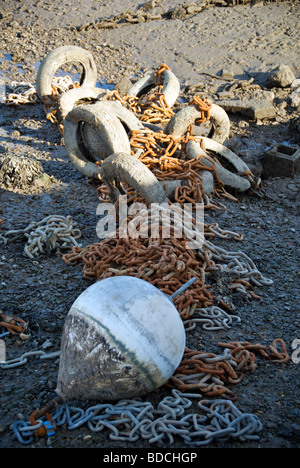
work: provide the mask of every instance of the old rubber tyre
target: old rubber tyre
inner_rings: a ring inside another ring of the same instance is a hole
[[[44,58],[39,67],[36,82],[36,90],[39,97],[43,103],[51,105],[52,101],[52,87],[51,83],[56,71],[63,65],[67,63],[80,63],[83,68],[83,73],[80,80],[80,86],[95,86],[97,81],[97,69],[91,53],[77,46],[62,46],[53,50]]]
[[[191,140],[187,143],[187,157],[191,159],[195,158],[202,155],[206,157],[203,160],[204,164],[210,167],[215,167],[216,173],[219,178],[224,184],[224,185],[240,192],[245,192],[251,188],[251,184],[249,180],[235,173],[231,172],[225,168],[220,164],[217,163],[205,153],[205,151],[201,148],[199,143]]]
[[[113,114],[103,109],[98,113],[88,105],[82,105],[76,107],[68,113],[64,121],[64,136],[65,146],[71,161],[77,169],[85,175],[92,178],[97,178],[99,173],[98,167],[96,164],[96,159],[92,158],[86,148],[81,146],[78,139],[79,127],[82,123],[86,123],[93,129],[93,133],[97,136],[99,143],[98,160],[103,160],[112,154],[118,152],[130,152],[130,146],[127,134],[123,126],[117,117]]]
[[[178,138],[184,135],[190,125],[195,123],[196,120],[201,118],[201,113],[194,104],[183,108],[174,115],[167,124],[164,130],[165,133]],[[209,119],[212,126],[208,136],[219,143],[223,143],[228,138],[230,130],[230,122],[226,112],[219,106],[213,103],[210,112],[210,117]]]
[[[104,160],[100,171],[101,179],[108,187],[110,191],[109,195],[112,201],[116,202],[118,195],[120,184],[124,182],[137,190],[139,194],[147,200],[149,204],[154,203],[168,203],[163,187],[151,171],[139,160],[130,154],[122,152],[114,154]]]
[[[103,96],[104,96],[106,92],[104,89],[95,87],[86,86],[82,87],[71,89],[60,95],[58,102],[58,118],[62,121],[71,110],[78,105],[85,101],[86,103],[95,101],[99,100]]]
[[[235,153],[225,146],[211,139],[206,137],[202,137],[202,141],[204,145],[205,150],[213,151],[218,159],[219,159],[221,164],[223,163],[223,158],[225,161],[225,163],[228,163],[228,169],[235,173],[239,175],[243,175],[250,172],[248,165]]]
[[[95,114],[100,115],[104,111],[110,112],[120,121],[126,132],[128,135],[133,130],[138,130],[144,127],[143,125],[139,120],[134,113],[127,109],[120,103],[117,101],[102,101],[100,100],[88,105],[91,111]],[[109,147],[103,147],[104,142],[100,140],[94,128],[87,124],[81,125],[81,133],[82,141],[86,151],[90,154],[90,159],[98,160],[99,156],[102,160],[102,154],[107,154],[107,150],[111,154]]]
[[[139,130],[145,127],[143,124],[136,116],[133,112],[125,108],[120,102],[116,101],[105,101],[99,100],[90,106],[100,112],[102,111],[102,109],[112,113],[119,119],[127,132],[134,130]]]
[[[180,93],[180,84],[176,76],[169,70],[165,70],[163,73],[164,77],[163,80],[163,87],[161,92],[165,95],[165,100],[169,107],[173,106]],[[135,83],[128,91],[128,95],[140,97],[144,94],[150,89],[155,86],[154,76],[155,78],[155,71],[146,75]]]

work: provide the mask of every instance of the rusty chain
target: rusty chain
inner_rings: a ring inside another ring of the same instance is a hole
[[[1,319],[0,323],[0,327],[4,327],[7,328],[10,333],[14,335],[17,334],[23,333],[26,329],[27,328],[27,324],[23,319],[15,317],[16,316],[6,315],[3,313],[0,314]]]
[[[231,195],[225,190],[223,182],[219,178],[215,169],[215,165],[209,166],[205,164],[206,157],[202,155],[191,160],[184,159],[185,153],[185,147],[189,140],[193,139],[201,144],[202,140],[201,137],[191,135],[188,130],[183,137],[175,138],[171,135],[166,135],[162,132],[155,132],[148,129],[142,129],[131,132],[130,144],[134,155],[134,150],[141,150],[143,151],[139,158],[153,173],[158,180],[184,180],[185,182],[175,190],[174,200],[183,206],[186,203],[196,204],[206,200],[202,184],[201,171],[208,171],[212,173],[214,177],[214,189],[213,193],[219,198],[229,198],[237,201],[237,199]],[[218,206],[212,202],[204,204],[204,209],[218,209]]]
[[[169,385],[175,387],[181,391],[199,391],[207,396],[214,396],[223,397],[235,400],[237,396],[225,385],[237,384],[242,381],[246,372],[253,371],[257,368],[256,357],[257,352],[268,362],[287,363],[290,358],[286,348],[285,342],[281,339],[277,337],[269,347],[269,351],[265,345],[259,344],[252,344],[248,342],[231,342],[225,343],[219,342],[218,346],[224,348],[224,353],[220,355],[192,350],[186,347],[183,358],[179,366],[169,381]]]
[[[103,99],[105,100],[110,99],[116,99],[124,106],[136,114],[140,121],[155,124],[166,124],[175,113],[166,101],[165,95],[162,91],[163,87],[162,78],[163,71],[171,69],[166,64],[162,64],[159,69],[154,72],[154,87],[155,91],[150,91],[150,93],[146,93],[139,97],[125,94],[122,98],[116,90],[106,94]]]
[[[231,349],[232,355],[242,356],[242,360],[247,355],[249,361],[251,358],[252,362],[250,365],[254,364],[255,360],[255,352],[260,354],[264,359],[270,362],[278,362],[283,363],[288,362],[289,358],[289,354],[287,352],[286,346],[283,340],[279,338],[276,338],[269,347],[269,351],[266,346],[259,344],[252,344],[248,342],[241,341],[226,343],[218,343],[218,346],[227,348]],[[281,347],[281,351],[277,348]]]
[[[61,122],[57,116],[58,108],[58,104],[59,96],[66,91],[74,88],[78,88],[80,85],[79,81],[73,82],[71,76],[67,75],[65,76],[57,77],[53,76],[51,86],[52,87],[51,104],[44,103],[44,109],[46,114],[46,118],[53,124],[57,125],[59,131],[63,136],[63,122]]]
[[[170,296],[180,287],[197,274],[197,279],[191,287],[178,297],[173,300],[182,319],[188,319],[196,307],[210,307],[213,303],[213,296],[199,274],[201,267],[192,249],[186,250],[184,241],[171,236],[168,240],[160,237],[153,239],[151,237],[134,239],[117,238],[107,239],[82,249],[74,247],[71,254],[65,254],[62,258],[67,264],[73,264],[84,262],[83,274],[84,278],[92,278],[103,279],[111,276],[126,275],[135,276],[150,282],[166,294]]]

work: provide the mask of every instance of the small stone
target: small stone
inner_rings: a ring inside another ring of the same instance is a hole
[[[48,340],[44,342],[41,346],[43,350],[45,350],[53,346],[53,343],[49,340]]]
[[[300,104],[300,87],[298,87],[292,92],[291,97],[291,103],[293,107],[298,107]]]
[[[232,69],[228,68],[229,69],[222,69],[221,73],[221,77],[222,77],[226,79],[233,79],[234,77],[234,73]]]
[[[31,336],[23,333],[20,333],[19,338],[23,341],[25,341],[29,339],[30,337]]]
[[[295,79],[291,84],[291,88],[293,89],[297,89],[296,88],[300,87],[300,78],[297,78],[299,79]]]
[[[289,86],[293,83],[296,78],[293,72],[290,68],[289,66],[281,64],[271,72],[266,81],[266,86],[269,88],[275,87],[279,87],[284,88]]]
[[[125,96],[129,90],[132,86],[132,83],[130,79],[126,77],[123,77],[123,78],[119,80],[114,89],[116,92],[117,90],[121,97]]]
[[[5,432],[8,428],[9,427],[8,424],[2,423],[0,420],[0,434]]]

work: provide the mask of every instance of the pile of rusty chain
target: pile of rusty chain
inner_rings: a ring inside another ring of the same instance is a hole
[[[197,278],[194,284],[175,300],[175,304],[183,320],[189,319],[195,310],[209,307],[215,305],[213,296],[205,282],[205,273],[220,269],[223,260],[222,270],[230,272],[233,278],[230,288],[237,287],[249,299],[258,297],[252,292],[253,284],[261,286],[273,283],[267,279],[257,270],[253,261],[243,252],[228,252],[221,248],[213,245],[209,240],[205,239],[205,227],[204,235],[199,231],[191,215],[190,222],[179,214],[181,209],[176,206],[177,212],[165,207],[164,212],[154,217],[149,210],[141,210],[137,216],[127,217],[114,234],[99,242],[83,248],[74,247],[71,253],[65,254],[62,258],[68,264],[84,263],[83,274],[85,278],[94,278],[98,280],[117,275],[127,275],[134,276],[147,280],[170,296],[180,287],[193,277]],[[131,222],[134,226],[139,226],[141,230],[131,235]],[[195,241],[195,249],[187,248],[187,241]],[[169,228],[168,237],[163,235],[163,228]],[[181,223],[180,237],[178,236],[177,221]],[[218,235],[219,230],[209,234]],[[124,224],[127,232],[122,232]],[[223,309],[225,304],[220,304]]]
[[[214,166],[206,165],[204,161],[206,156],[197,157],[192,160],[186,160],[186,146],[189,140],[194,140],[202,145],[202,138],[197,136],[193,135],[193,125],[190,125],[183,136],[176,138],[172,135],[166,134],[161,130],[157,131],[146,127],[138,130],[132,130],[129,135],[130,140],[131,154],[136,156],[140,153],[139,160],[147,166],[160,181],[177,180],[186,181],[175,189],[174,200],[182,205],[186,203],[196,204],[205,201],[204,209],[225,209],[224,205],[212,201],[205,195],[202,184],[201,171],[208,171],[212,173],[214,178],[214,187],[213,194],[220,198],[229,198],[235,201],[239,200],[226,191],[223,183],[218,176]],[[122,99],[117,91],[113,91],[104,96],[103,100],[117,99],[123,106],[128,108],[143,122],[165,125],[175,113],[166,103],[162,89],[161,78],[163,71],[170,68],[163,64],[155,73],[155,83],[158,87],[158,91],[147,96],[143,95],[139,98],[135,96],[125,95]],[[195,105],[202,116],[194,123],[200,124],[209,120],[212,106],[210,102],[195,95],[188,104]],[[106,192],[106,187],[101,184],[98,191],[102,194]],[[96,164],[101,168],[101,160]],[[101,179],[99,174],[100,184]]]
[[[143,150],[142,154],[139,158],[153,173],[159,181],[168,181],[179,180],[183,183],[175,189],[174,197],[174,201],[178,203],[183,207],[185,203],[190,203],[194,206],[202,202],[204,210],[226,210],[225,206],[221,203],[214,201],[204,193],[201,175],[198,173],[202,171],[208,171],[212,173],[214,178],[214,183],[213,194],[220,198],[227,198],[238,202],[236,197],[226,191],[223,183],[219,178],[216,172],[214,165],[212,167],[206,166],[204,162],[205,156],[202,155],[192,160],[181,159],[180,155],[184,155],[184,148],[189,139],[193,139],[201,143],[201,138],[187,134],[182,137],[176,139],[171,135],[166,135],[162,132],[155,132],[148,129],[131,131],[130,143],[133,155],[135,150]],[[109,201],[108,190],[105,184],[103,184],[99,175],[100,184],[97,189],[98,197],[100,201]],[[130,202],[135,201],[147,202],[141,199],[132,187],[126,187],[127,192]],[[96,163],[101,168],[101,160]]]
[[[138,158],[151,170],[158,180],[164,181],[173,180],[181,180],[185,182],[175,190],[174,200],[182,206],[186,203],[191,203],[194,205],[205,201],[204,209],[219,209],[218,204],[211,202],[208,203],[202,186],[201,171],[208,171],[212,173],[214,177],[214,188],[213,193],[220,198],[229,198],[236,201],[238,200],[225,190],[223,182],[219,179],[214,166],[210,167],[204,164],[205,156],[198,157],[191,160],[184,159],[186,143],[191,139],[195,140],[201,144],[201,138],[190,134],[189,130],[183,137],[175,138],[171,135],[167,135],[162,132],[155,132],[148,129],[142,129],[131,132],[130,144],[132,151],[142,149],[144,153]]]
[[[190,279],[196,276],[196,280],[191,287],[178,297],[174,299],[174,303],[183,320],[189,318],[195,309],[213,305],[213,297],[208,288],[199,274],[202,270],[202,266],[191,249],[186,249],[184,240],[171,236],[167,240],[160,237],[151,238],[151,232],[148,237],[135,239],[118,237],[118,233],[113,239],[105,239],[98,243],[83,248],[73,247],[72,253],[63,255],[63,260],[69,264],[84,262],[83,274],[84,278],[94,278],[98,280],[113,276],[125,275],[134,276],[148,281],[169,296],[171,295]]]
[[[237,384],[241,382],[246,372],[253,371],[257,368],[256,359],[256,353],[260,354],[263,358],[269,362],[285,363],[290,359],[283,339],[275,339],[269,349],[265,346],[260,344],[252,344],[248,342],[233,342],[223,343],[219,342],[218,346],[225,348],[223,355],[218,355],[192,350],[186,347],[182,361],[174,374],[169,381],[169,385],[177,388],[181,391],[199,391],[206,396],[211,396],[226,397],[234,400],[238,397],[225,385]],[[277,349],[281,346],[281,350]]]
[[[166,124],[175,113],[169,106],[162,91],[163,87],[162,80],[162,75],[165,70],[171,70],[166,64],[162,64],[159,69],[154,72],[154,84],[156,91],[140,96],[142,97],[133,96],[126,94],[122,97],[115,90],[103,97],[104,100],[115,99],[119,101],[125,107],[129,109],[136,114],[140,121],[155,124]]]
[[[126,107],[136,114],[140,121],[149,123],[162,125],[168,122],[175,114],[173,110],[166,101],[165,94],[161,91],[163,91],[162,75],[165,70],[172,70],[166,64],[162,64],[159,69],[154,72],[154,83],[156,91],[152,91],[148,94],[142,95],[141,97],[133,96],[126,94],[122,98],[117,91],[107,94],[104,98],[104,100],[114,98],[118,100]],[[202,99],[198,96],[195,96],[188,104],[193,105],[195,104],[201,113],[201,118],[197,119],[197,124],[205,122],[209,120],[209,112],[212,106],[206,99]]]

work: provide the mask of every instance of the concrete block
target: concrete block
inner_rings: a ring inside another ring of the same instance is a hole
[[[291,146],[283,143],[276,145],[270,149],[264,154],[263,163],[263,167],[262,178],[275,177],[293,177],[300,172],[300,147],[296,146]]]
[[[247,117],[252,120],[260,120],[266,118],[274,118],[276,115],[276,111],[273,105],[269,100],[270,99],[262,98],[260,99],[231,100],[225,101],[218,101],[218,105],[220,105],[225,111],[235,113],[239,113]]]

